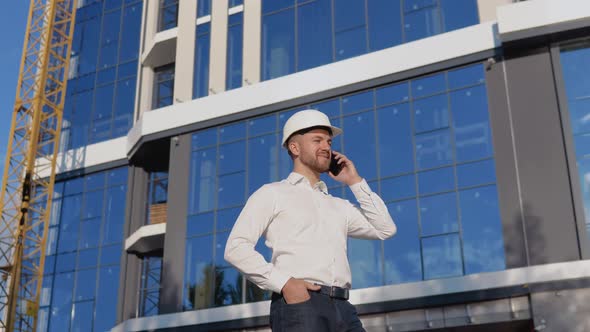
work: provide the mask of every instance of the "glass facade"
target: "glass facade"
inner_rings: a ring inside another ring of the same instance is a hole
[[[227,56],[226,81],[226,90],[231,90],[242,86],[242,66],[243,44],[243,13],[241,12],[229,16],[228,21]]]
[[[209,74],[210,52],[210,23],[198,24],[196,30],[196,42],[194,62],[193,89],[193,98],[200,98],[208,95],[209,89]]]
[[[261,77],[263,81],[341,60],[465,27],[479,23],[477,4],[476,0],[356,0],[346,1],[338,0],[285,1],[262,0],[262,44]]]
[[[333,124],[342,127],[345,133],[333,141],[334,150],[341,151],[354,161],[359,172],[385,201],[398,226],[398,235],[385,241],[350,240],[348,247],[354,288],[360,288],[439,278],[505,269],[504,249],[498,203],[494,160],[483,65],[477,64],[335,98],[304,106],[318,109],[329,115]],[[187,224],[187,242],[185,272],[185,309],[194,309],[268,299],[268,294],[249,284],[223,260],[223,251],[228,234],[248,196],[264,184],[285,178],[291,171],[292,163],[288,154],[279,146],[280,132],[285,122],[298,108],[199,131],[192,136],[192,155]],[[354,200],[351,192],[340,184],[325,177],[331,195]],[[256,247],[268,260],[271,254],[261,239]]]
[[[143,257],[141,264],[141,275],[139,287],[139,298],[137,311],[139,317],[144,317],[158,315],[159,313],[159,303],[161,287],[162,261],[162,257]]]
[[[174,101],[174,87],[175,65],[171,64],[165,66],[154,69],[155,76],[154,77],[154,82],[153,103],[152,108],[155,109],[167,106],[172,105]]]
[[[40,305],[40,331],[109,331],[115,324],[121,256],[123,252],[123,227],[125,215],[125,204],[127,188],[127,167],[122,167],[56,183],[48,239],[44,283]]]
[[[77,10],[67,94],[65,99],[61,151],[71,149],[126,135],[132,125],[138,60],[142,7],[143,1],[121,0],[113,1],[88,1]]]
[[[590,127],[589,123],[590,115],[590,79],[587,74],[587,71],[590,66],[590,43],[586,43],[562,48],[560,56],[566,95],[571,131],[575,148],[575,156],[580,184],[581,194],[584,205],[584,218],[589,235],[590,233],[590,148]]]
[[[178,18],[179,4],[178,0],[160,0],[159,15],[158,31],[168,30],[177,26],[178,22]]]
[[[212,0],[198,0],[197,3],[197,16],[198,18],[206,16],[211,15],[212,5]]]

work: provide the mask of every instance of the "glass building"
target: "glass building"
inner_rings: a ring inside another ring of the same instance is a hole
[[[345,133],[333,141],[333,148],[352,158],[360,174],[385,202],[399,229],[394,237],[385,241],[349,240],[347,248],[352,275],[352,299],[367,331],[581,331],[590,326],[590,161],[590,3],[584,0],[530,0],[192,0],[87,0],[78,2],[58,169],[47,248],[47,256],[39,319],[39,331],[268,331],[270,293],[256,287],[223,259],[223,251],[231,228],[249,196],[264,184],[286,178],[293,164],[280,142],[284,122],[296,111],[308,108],[320,109]],[[332,196],[355,201],[350,189],[326,176],[325,181]],[[261,238],[255,248],[268,260],[272,254]]]

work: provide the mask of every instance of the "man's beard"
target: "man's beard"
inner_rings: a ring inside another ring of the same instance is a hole
[[[320,156],[308,154],[305,153],[301,155],[301,162],[309,168],[314,171],[319,173],[323,173],[328,172],[330,163],[330,161],[329,157],[323,162],[323,158],[320,157]]]

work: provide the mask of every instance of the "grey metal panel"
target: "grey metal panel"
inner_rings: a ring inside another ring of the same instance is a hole
[[[137,313],[138,293],[140,277],[140,259],[134,255],[123,253],[120,283],[118,295],[118,299],[117,322],[137,317]],[[132,233],[142,225],[145,218],[145,208],[147,187],[148,181],[147,174],[141,167],[131,166],[129,175],[128,186],[128,190],[126,202],[126,223],[124,229],[124,238],[128,238]]]
[[[576,218],[579,244],[580,248],[580,252],[582,259],[586,259],[590,258],[590,241],[586,227],[585,220],[584,204],[582,196],[582,192],[575,154],[575,148],[573,140],[573,134],[569,117],[567,97],[565,89],[565,83],[563,77],[563,73],[560,61],[560,46],[555,46],[551,48],[551,55],[555,76],[556,91],[557,91],[560,113],[564,134],[564,139],[567,155],[567,159],[570,175],[574,205],[574,211]]]
[[[182,311],[182,301],[186,238],[186,215],[188,200],[189,179],[191,148],[191,135],[184,135],[170,139],[170,157],[168,191],[168,203],[166,233],[165,237],[163,263],[161,282],[162,290],[160,297],[160,314],[178,312]]]
[[[504,242],[506,264],[507,268],[527,266],[527,252],[525,236],[523,226],[523,217],[520,199],[514,145],[514,137],[512,133],[512,124],[509,105],[504,72],[505,67],[503,62],[494,64],[488,62],[489,66],[486,71],[486,80],[489,110],[495,158],[498,195]]]
[[[516,161],[518,172],[529,261],[531,265],[574,260],[580,259],[568,172],[562,132],[549,52],[547,47],[506,59],[506,76],[515,142]]]
[[[535,326],[537,331],[557,331],[580,332],[590,331],[590,315],[587,314],[590,312],[590,288],[583,289],[567,290],[534,293],[530,295],[533,315]]]

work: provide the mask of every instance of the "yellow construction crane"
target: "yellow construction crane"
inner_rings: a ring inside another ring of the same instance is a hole
[[[45,259],[46,245],[55,175],[56,159],[58,154],[64,104],[76,10],[76,0],[31,0],[21,62],[10,133],[0,195],[1,220],[0,225],[0,331],[35,331],[38,325],[38,313]]]

